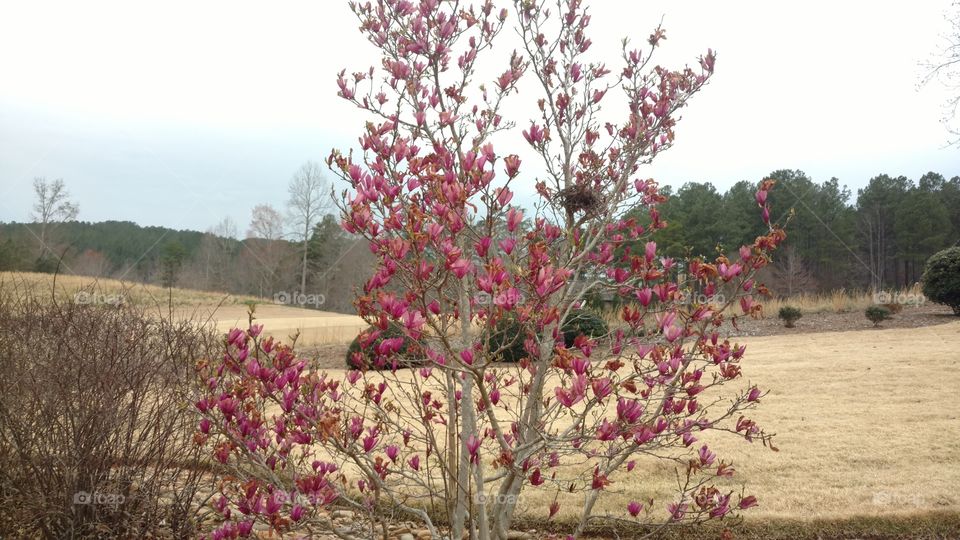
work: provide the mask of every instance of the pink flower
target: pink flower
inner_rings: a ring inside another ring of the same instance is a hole
[[[492,239],[488,235],[482,238],[476,243],[474,247],[476,252],[479,257],[485,257],[487,253],[490,246]]]
[[[449,265],[450,269],[454,272],[458,279],[461,279],[468,273],[472,270],[472,263],[466,259],[460,258],[455,261]]]
[[[560,403],[569,408],[578,403],[585,397],[586,379],[582,374],[573,379],[573,383],[569,389],[564,388],[559,386],[555,388],[555,395]]]
[[[500,248],[506,255],[510,255],[515,247],[516,241],[514,238],[511,237],[500,240],[498,244]]]
[[[729,513],[730,509],[729,504],[730,496],[729,494],[722,497],[721,498],[719,503],[711,510],[709,514],[711,518],[718,518],[723,516]]]
[[[671,325],[664,329],[664,336],[668,342],[672,343],[682,336],[684,332],[682,328],[677,326]]]
[[[750,391],[747,398],[749,402],[754,402],[758,401],[761,394],[761,392],[759,388],[755,386]]]
[[[420,465],[420,459],[419,455],[413,455],[408,461],[409,466],[415,471],[419,471]]]
[[[211,426],[211,422],[206,418],[202,418],[199,423],[199,428],[200,432],[204,434],[208,434]]]
[[[515,208],[510,208],[507,213],[507,228],[510,233],[514,232],[517,227],[521,222],[523,218],[523,211]]]
[[[435,315],[439,315],[441,311],[441,307],[438,301],[436,300],[432,300],[428,306],[428,310]]]
[[[599,467],[595,467],[593,473],[593,477],[591,487],[594,490],[601,490],[611,483],[606,474],[601,474],[599,471]]]
[[[648,287],[640,290],[635,293],[636,296],[643,307],[647,307],[652,300],[653,294],[653,290]]]
[[[282,502],[285,497],[282,493],[278,491],[274,491],[271,495],[266,502],[266,514],[273,514],[279,511],[282,506]]]
[[[739,275],[742,270],[742,266],[738,263],[729,266],[724,263],[721,263],[718,268],[718,271],[722,279],[726,282]]]
[[[681,520],[684,516],[686,512],[688,506],[686,503],[682,504],[674,503],[670,503],[667,508],[673,520],[677,521]]]
[[[768,190],[758,190],[755,195],[755,199],[759,207],[760,206],[764,206],[766,203],[768,195]]]
[[[512,191],[509,188],[503,187],[501,188],[497,188],[496,192],[496,197],[498,204],[502,207],[506,207],[512,199],[513,195]]]
[[[516,304],[522,300],[522,294],[515,288],[512,287],[499,294],[494,298],[494,304],[504,310],[512,310],[516,305]]]
[[[544,129],[539,127],[535,124],[531,124],[530,129],[523,131],[523,135],[529,144],[534,145],[538,144],[544,141],[545,135]]]
[[[536,486],[543,484],[544,480],[540,469],[536,468],[532,473],[529,478],[531,485]]]
[[[237,406],[237,402],[232,398],[228,397],[224,397],[218,402],[218,408],[228,421],[234,416]]]
[[[634,442],[638,445],[642,445],[652,440],[655,436],[654,432],[648,427],[644,426],[639,431],[634,434]]]
[[[475,435],[471,434],[465,442],[466,448],[470,457],[470,462],[476,464],[479,462],[479,457],[478,452],[481,445],[481,440],[476,437]]]
[[[610,378],[606,377],[591,381],[591,386],[596,399],[601,400],[612,393],[612,382]]]
[[[390,445],[386,447],[385,452],[388,457],[394,464],[397,460],[399,449],[396,445]]]
[[[361,378],[362,374],[359,370],[350,370],[347,374],[347,380],[352,386]]]
[[[616,424],[610,422],[605,418],[597,429],[596,438],[601,441],[608,441],[613,440],[619,435],[619,430]]]
[[[460,352],[460,356],[465,365],[472,365],[474,361],[474,355],[472,350],[467,349]]]
[[[738,505],[739,509],[744,510],[742,509],[747,509],[757,505],[757,498],[752,495],[742,498]]]
[[[712,465],[714,463],[716,455],[708,449],[707,445],[702,445],[699,451],[699,457],[701,465],[708,466]]]
[[[378,440],[374,432],[372,432],[363,438],[363,448],[365,453],[369,453],[376,447]]]
[[[506,90],[514,80],[514,73],[512,69],[506,71],[497,78],[497,84],[501,91]]]
[[[578,375],[582,375],[586,372],[590,365],[590,361],[585,358],[578,357],[571,360],[571,366],[574,372]]]
[[[299,505],[295,505],[291,511],[290,517],[292,521],[297,522],[301,520],[303,516],[304,511],[303,507]]]
[[[517,176],[521,162],[520,158],[516,154],[511,154],[504,159],[504,163],[507,174],[510,178]]]
[[[417,339],[425,322],[423,315],[418,311],[406,311],[402,317],[402,321],[405,327],[414,339]]]
[[[656,253],[656,246],[657,248],[656,242],[651,241],[646,243],[645,248],[645,258],[648,264],[652,262],[655,257]]]
[[[643,405],[639,402],[635,400],[628,400],[625,398],[619,398],[616,407],[618,420],[628,425],[636,423],[642,414],[644,409]]]
[[[639,503],[635,501],[631,501],[627,506],[627,510],[629,514],[633,517],[637,517],[637,515],[641,512],[643,508],[643,504]]]

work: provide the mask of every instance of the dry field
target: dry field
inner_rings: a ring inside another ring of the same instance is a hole
[[[305,346],[349,342],[367,326],[358,316],[275,304],[269,300],[250,296],[176,288],[169,290],[158,286],[81,276],[59,275],[56,279],[55,297],[61,300],[74,299],[79,302],[110,303],[121,301],[135,303],[165,313],[171,308],[176,315],[211,322],[219,330],[227,331],[236,326],[246,326],[250,306],[255,305],[257,321],[271,334],[288,341],[290,336],[299,334],[298,344]],[[54,277],[49,274],[0,272],[0,292],[14,288],[38,291],[42,297],[49,295],[54,285]]]
[[[773,536],[784,538],[798,537],[849,537],[852,530],[859,537],[914,537],[917,530],[936,531],[932,537],[960,537],[960,407],[954,398],[960,386],[960,321],[944,313],[925,313],[927,326],[912,328],[868,328],[853,331],[797,333],[740,338],[748,345],[742,384],[755,383],[772,391],[751,416],[776,435],[777,452],[727,436],[709,442],[720,457],[735,464],[738,474],[728,488],[739,492],[741,484],[760,499],[760,506],[748,512],[745,525],[762,531],[751,537],[764,538],[788,524],[790,532]],[[257,303],[256,315],[267,331],[282,339],[300,330],[302,345],[343,343],[353,338],[365,324],[354,316],[273,305],[256,298],[174,289],[171,303],[177,313],[208,318],[221,329],[245,323],[248,303]],[[670,491],[671,471],[651,463],[613,480],[614,495],[601,500],[597,510],[622,515],[625,501],[655,498],[661,502]],[[100,280],[95,289],[106,295],[122,292],[128,300],[168,306],[168,291],[162,288]],[[0,273],[0,291],[13,285],[50,288],[49,275]],[[530,492],[521,503],[527,519],[541,520],[554,493]],[[92,278],[58,276],[57,296],[68,297],[90,284]],[[559,519],[572,518],[579,505],[572,501],[562,506]],[[832,528],[838,522],[855,525]]]
[[[902,525],[912,532],[910,520],[933,513],[950,515],[950,530],[960,522],[960,495],[960,409],[951,398],[960,385],[960,321],[943,314],[940,324],[918,328],[899,328],[755,337],[741,340],[748,345],[742,384],[750,382],[772,391],[751,416],[776,435],[779,452],[729,436],[708,441],[721,458],[734,461],[738,474],[726,488],[739,492],[741,486],[759,498],[760,506],[747,513],[746,526],[786,522],[810,523],[816,520],[828,523],[867,519],[867,530],[883,521],[882,535]],[[642,462],[634,471],[618,477],[610,488],[617,493],[602,500],[597,511],[621,515],[627,501],[655,498],[662,508],[672,492],[673,469]],[[554,496],[554,492],[526,491],[521,506],[527,518],[541,519]],[[580,506],[577,499],[563,501],[558,519],[572,519]]]

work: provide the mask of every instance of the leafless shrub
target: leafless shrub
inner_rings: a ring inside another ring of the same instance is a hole
[[[8,282],[0,301],[0,508],[0,537],[19,536],[58,538],[96,537],[194,536],[205,495],[201,488],[210,482],[205,461],[192,441],[195,419],[186,395],[193,375],[194,355],[217,343],[215,335],[198,324],[125,303],[58,301]],[[90,288],[82,298],[97,298],[97,293]]]

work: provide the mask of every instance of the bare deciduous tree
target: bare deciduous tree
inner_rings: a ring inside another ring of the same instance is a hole
[[[958,107],[960,107],[960,1],[954,1],[951,5],[951,10],[946,17],[949,25],[949,30],[942,36],[943,44],[931,60],[922,65],[926,70],[926,74],[922,80],[922,84],[926,84],[935,79],[941,82],[950,94],[944,106],[944,116],[943,121],[953,137],[951,144],[960,146],[960,126],[953,126],[952,122],[956,116]]]
[[[269,204],[259,204],[253,207],[250,225],[247,232],[247,238],[256,238],[268,240],[278,240],[282,238],[283,234],[283,217],[279,211]]]
[[[253,254],[257,264],[254,269],[254,277],[260,296],[264,295],[267,289],[273,289],[277,282],[278,275],[287,243],[282,242],[284,221],[282,214],[270,204],[258,204],[253,208],[250,225],[247,232],[246,247]]]
[[[783,255],[777,263],[771,267],[772,272],[776,286],[781,294],[791,297],[799,293],[808,292],[815,287],[815,280],[803,261],[800,255],[794,246],[787,246],[783,251]]]
[[[39,256],[43,256],[47,249],[46,243],[49,234],[58,222],[74,220],[77,216],[79,209],[77,204],[69,200],[69,194],[62,179],[57,179],[51,182],[43,177],[34,177],[33,186],[36,199],[31,217],[36,222],[40,224],[40,231],[39,235],[40,247]]]
[[[310,234],[314,226],[331,207],[328,182],[323,176],[321,168],[316,162],[308,161],[294,174],[289,185],[288,216],[293,231],[293,235],[301,245],[301,273],[300,292],[305,292],[308,266],[308,255]]]

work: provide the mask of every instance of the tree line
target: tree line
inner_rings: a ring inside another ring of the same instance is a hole
[[[842,288],[873,289],[908,287],[920,280],[925,261],[936,252],[956,244],[960,238],[960,177],[946,178],[941,174],[929,172],[916,181],[903,176],[877,175],[855,194],[835,177],[818,183],[802,171],[785,169],[772,172],[768,177],[777,181],[770,195],[773,220],[784,222],[788,237],[785,248],[778,256],[766,277],[775,292],[785,295]],[[753,195],[759,184],[741,180],[722,193],[711,183],[690,181],[676,190],[665,190],[670,197],[660,207],[660,216],[674,225],[654,236],[658,243],[673,257],[710,256],[749,242],[763,232],[763,223],[747,210],[756,207]]]
[[[319,171],[307,163],[290,182],[291,201],[309,199],[306,210],[292,219],[267,204],[255,206],[243,241],[236,225],[227,219],[204,232],[141,226],[131,222],[110,221],[91,223],[74,220],[78,207],[69,201],[63,183],[36,184],[37,200],[33,223],[0,223],[0,270],[53,272],[60,264],[60,272],[125,279],[156,284],[270,297],[301,293],[324,299],[323,305],[306,306],[335,311],[351,311],[350,292],[361,284],[373,259],[365,243],[343,231],[332,214],[320,204],[326,185],[313,185]],[[785,295],[842,288],[868,289],[901,288],[919,281],[927,257],[960,241],[960,178],[929,172],[916,181],[903,176],[877,175],[855,195],[835,177],[819,183],[800,170],[777,170],[767,176],[778,182],[770,197],[774,220],[784,221],[789,240],[764,277],[776,293]],[[674,257],[711,256],[749,242],[763,233],[763,223],[756,217],[754,195],[759,183],[741,180],[722,192],[709,182],[688,182],[677,189],[663,188],[668,200],[659,206],[661,217],[673,225],[653,236],[665,254]],[[39,219],[46,215],[70,220]]]
[[[289,202],[283,212],[268,204],[258,204],[252,210],[249,226],[242,237],[235,222],[227,218],[204,232],[141,226],[131,222],[111,221],[92,223],[76,220],[80,208],[71,198],[62,180],[34,179],[35,199],[30,221],[26,223],[0,223],[0,270],[15,271],[59,272],[122,279],[162,285],[253,295],[288,303],[302,304],[301,299],[308,298],[307,307],[336,311],[352,311],[351,296],[354,287],[362,282],[363,273],[356,270],[371,264],[369,250],[343,231],[331,211],[329,187],[317,163],[307,162],[293,176],[288,187]]]

